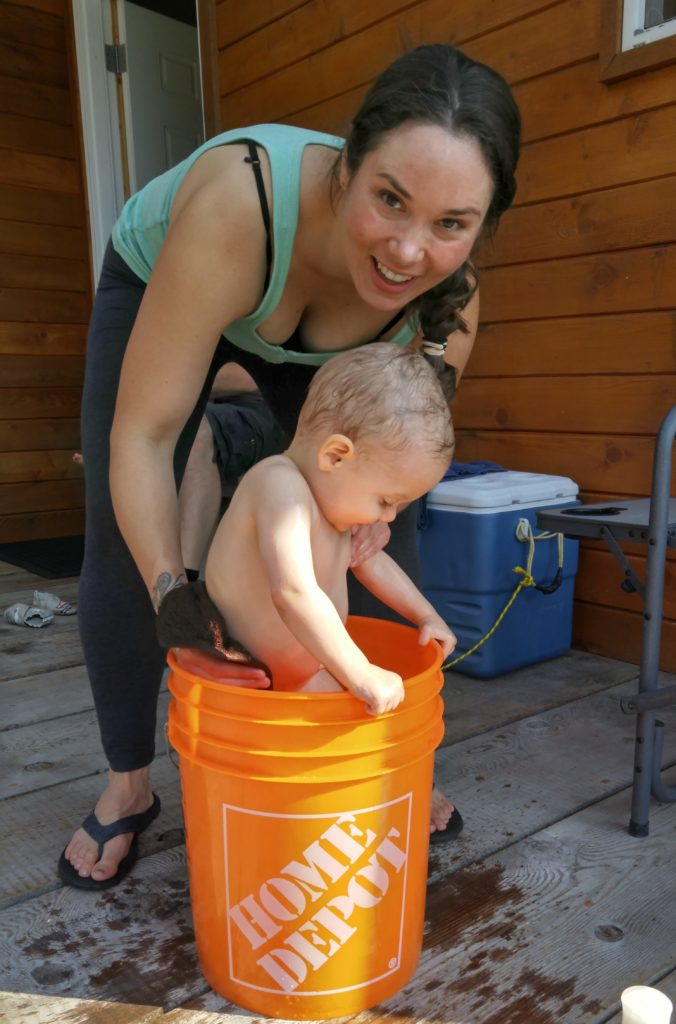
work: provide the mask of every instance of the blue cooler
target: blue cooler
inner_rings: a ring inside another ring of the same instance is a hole
[[[422,567],[424,593],[458,637],[458,646],[451,659],[473,647],[492,627],[522,577],[513,571],[516,566],[526,568],[530,545],[516,537],[519,520],[528,519],[534,536],[538,534],[535,519],[538,508],[577,505],[578,486],[567,477],[508,471],[443,481],[427,495],[427,510],[418,535]],[[574,582],[578,558],[578,541],[565,539],[561,587],[549,594],[524,586],[494,634],[477,651],[458,664],[458,671],[474,676],[488,678],[566,653],[571,644]],[[557,539],[536,541],[532,575],[538,585],[549,585],[555,578],[559,564]]]

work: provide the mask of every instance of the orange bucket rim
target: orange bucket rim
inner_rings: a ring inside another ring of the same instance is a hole
[[[349,700],[364,705],[348,691],[329,693],[301,693],[290,691],[250,688],[207,679],[185,668],[178,663],[172,647],[168,653],[167,660],[171,671],[193,683],[203,686],[209,691],[222,693],[224,689],[230,693],[246,692],[247,697],[256,700],[290,700],[306,703],[312,701],[323,703],[328,701]],[[419,645],[421,652],[436,648],[433,662],[414,675],[404,679],[405,690],[412,689],[426,682],[441,669],[444,659],[440,645],[432,638],[425,646]],[[411,634],[416,633],[413,627],[365,617],[352,617],[361,623],[375,622],[380,627],[391,627],[399,631],[406,631]],[[379,717],[397,714],[397,709]]]
[[[172,687],[170,676],[169,689],[173,700],[194,710],[221,718],[266,726],[280,726],[310,729],[350,726],[354,727],[367,726],[375,719],[382,720],[389,720],[396,716],[400,716],[417,711],[438,698],[441,688],[436,689],[426,699],[415,704],[406,705],[405,701],[393,711],[374,716],[365,711],[361,717],[339,718],[332,718],[328,720],[316,720],[295,716],[258,718],[253,715],[238,714],[222,708],[203,704],[199,699],[193,700],[190,696],[176,693]],[[279,695],[313,697],[311,696],[330,697],[341,696],[341,694],[296,694],[283,691],[273,691]],[[181,674],[196,680],[201,684],[202,680],[200,676],[193,676],[181,669]],[[230,693],[233,689],[246,691],[246,687],[230,687]],[[215,683],[215,687],[220,690],[222,684]],[[204,679],[205,683],[212,681]]]

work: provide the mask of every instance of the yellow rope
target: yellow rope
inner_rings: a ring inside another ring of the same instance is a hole
[[[535,550],[535,540],[552,539],[556,535],[549,533],[544,533],[535,537],[529,527],[529,549],[526,568],[519,566],[513,567],[513,572],[524,577],[519,582],[491,628],[475,645],[461,655],[443,665],[441,670],[445,671],[453,667],[480,648],[495,632],[522,589],[527,586],[534,587],[535,581],[531,573]],[[563,533],[556,534],[558,546],[559,566],[563,566]]]
[[[526,586],[535,586],[535,581],[532,576],[521,567],[515,567],[513,572],[523,574],[523,579],[519,581],[514,591],[500,613],[494,624],[488,632],[472,647],[461,655],[442,666],[443,671],[451,668],[476,651],[489,639],[498,627],[521,590]]]

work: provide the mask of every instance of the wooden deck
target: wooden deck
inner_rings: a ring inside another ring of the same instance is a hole
[[[620,991],[629,984],[654,984],[676,1001],[676,805],[653,805],[650,837],[639,841],[627,835],[634,721],[620,713],[619,697],[635,690],[636,666],[574,651],[563,658],[488,682],[450,674],[445,689],[447,732],[438,756],[438,780],[463,810],[467,826],[460,840],[431,854],[425,946],[415,978],[392,1000],[354,1019],[355,1024],[396,1024],[418,1021],[458,1024],[617,1024]],[[164,812],[141,839],[142,859],[122,887],[97,895],[63,888],[56,877],[55,862],[71,831],[98,797],[104,767],[74,618],[62,618],[40,631],[0,624],[2,719],[0,766],[3,829],[0,844],[0,1019],[11,1024],[147,1024],[248,1024],[253,1018],[210,991],[200,974],[194,946],[187,886],[178,775],[166,754],[160,726],[154,785],[162,800]],[[75,601],[77,580],[45,581],[0,562],[0,609],[30,597],[34,586]],[[676,708],[667,713],[665,764],[676,765]],[[670,767],[665,780],[676,783],[676,768]]]

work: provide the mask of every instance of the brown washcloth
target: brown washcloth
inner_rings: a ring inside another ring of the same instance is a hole
[[[262,669],[272,678],[267,666],[255,658],[239,643],[228,635],[228,627],[219,610],[208,595],[204,581],[199,580],[173,589],[163,598],[156,620],[157,638],[162,647],[180,647],[200,650],[220,659]]]

